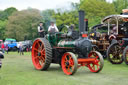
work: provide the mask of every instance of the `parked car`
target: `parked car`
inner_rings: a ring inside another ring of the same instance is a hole
[[[17,49],[17,44],[16,39],[8,38],[6,38],[4,44],[7,45],[8,45],[8,50],[11,51],[16,51]]]
[[[30,51],[31,49],[32,43],[33,45],[32,40],[24,40],[26,41],[22,41],[18,42],[17,46],[20,42],[23,46],[23,51]]]

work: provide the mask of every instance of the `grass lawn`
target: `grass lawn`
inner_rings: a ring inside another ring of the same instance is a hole
[[[0,85],[128,85],[128,66],[123,63],[124,64],[117,65],[113,65],[107,61],[105,59],[105,64],[103,70],[99,73],[92,73],[87,69],[89,68],[83,67],[78,69],[76,73],[72,76],[69,76],[65,75],[59,65],[55,64],[51,64],[50,68],[46,71],[39,71],[34,69],[31,59],[31,53],[25,53],[25,55],[24,56],[20,56],[17,52],[12,52],[8,54],[5,54],[5,59],[3,59],[3,65],[1,69],[0,70]]]

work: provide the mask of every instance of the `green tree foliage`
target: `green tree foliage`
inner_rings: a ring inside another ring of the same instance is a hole
[[[86,18],[90,19],[89,20],[89,26],[93,26],[100,23],[101,19],[106,16],[113,14],[115,14],[116,13],[114,7],[115,6],[111,3],[109,3],[103,0],[80,0],[80,9],[85,11],[86,12],[85,15],[86,13]]]
[[[4,34],[5,36],[5,29],[7,22],[7,20],[2,21],[1,19],[0,22],[0,39],[4,39],[5,38]]]
[[[54,20],[55,22],[55,19],[51,16],[55,15],[55,11],[51,9],[46,9],[48,10],[45,10],[41,12],[41,16],[43,17],[44,26],[45,30],[48,30],[48,26],[50,25],[50,21]]]
[[[69,25],[74,24],[77,29],[78,27],[78,12],[76,11],[68,11],[70,12],[66,11],[62,13],[60,12],[58,12],[53,16],[56,20],[57,28],[58,26],[59,30],[63,30],[61,31],[67,30],[65,26],[65,25]]]
[[[8,18],[10,16],[15,12],[17,11],[17,9],[13,7],[11,7],[4,10],[5,11],[0,11],[0,39],[4,39],[5,37],[5,30]]]
[[[27,37],[27,39],[35,39],[33,38],[37,37],[37,26],[41,20],[43,18],[40,16],[40,12],[39,11],[35,9],[30,9],[32,10],[25,10],[16,12],[12,14],[13,15],[9,17],[8,23],[6,27],[6,37],[18,39],[16,40],[24,40],[25,37]]]
[[[113,5],[114,3],[115,10],[117,13],[121,13],[122,11],[122,9],[124,9],[128,8],[128,0],[113,0]]]
[[[13,13],[17,11],[17,9],[13,7],[11,7],[4,10],[5,11],[0,11],[0,20],[4,20],[9,18],[8,17],[12,15]]]

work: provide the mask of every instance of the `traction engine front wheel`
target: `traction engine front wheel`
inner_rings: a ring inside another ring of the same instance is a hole
[[[95,60],[87,65],[90,71],[96,73],[100,72],[102,69],[104,65],[104,61],[102,56],[99,52],[95,51],[93,51],[89,53],[88,57],[90,58],[94,58]]]
[[[77,66],[78,64],[77,59],[75,55],[76,54],[74,54],[71,52],[67,52],[63,54],[65,55],[62,56],[61,64],[63,72],[67,75],[73,75],[77,70]]]

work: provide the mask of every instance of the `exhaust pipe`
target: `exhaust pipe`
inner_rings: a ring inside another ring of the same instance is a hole
[[[84,22],[84,15],[85,15],[84,11],[80,10],[79,13],[79,28],[80,34],[83,34],[85,32],[85,28],[84,25],[85,27]]]
[[[84,25],[85,29],[85,32],[88,33],[88,19],[84,19],[85,25],[84,23],[85,27]]]
[[[87,33],[88,35],[88,21],[85,21],[84,17],[85,15],[84,11],[80,10],[79,13],[79,29],[80,33],[79,31],[80,37],[81,38],[82,37],[87,38],[88,37]]]

